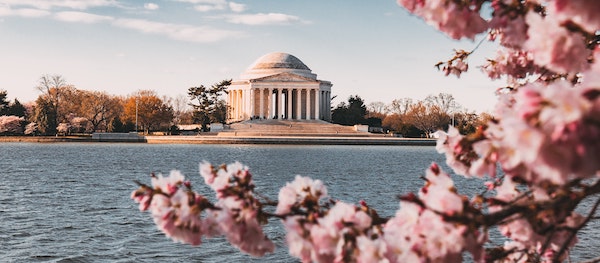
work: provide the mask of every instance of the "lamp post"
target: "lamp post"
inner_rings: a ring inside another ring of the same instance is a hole
[[[136,105],[135,120],[135,129],[137,135],[138,132],[138,97],[136,97]]]

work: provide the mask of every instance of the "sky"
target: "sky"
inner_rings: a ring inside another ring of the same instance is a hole
[[[485,58],[494,56],[494,43],[484,42],[469,59],[471,69],[459,79],[452,76],[446,77],[434,67],[437,62],[451,58],[455,49],[471,50],[484,35],[474,40],[454,41],[407,12],[393,0],[263,0],[257,1],[195,0],[0,0],[0,90],[6,90],[10,100],[17,98],[22,102],[34,101],[41,93],[35,88],[43,75],[61,75],[67,83],[79,89],[101,91],[124,96],[140,90],[155,90],[158,94],[171,97],[184,96],[189,87],[203,85],[208,86],[226,79],[235,79],[259,57],[272,52],[286,52],[298,57],[321,79],[333,82],[334,106],[352,95],[359,95],[366,103],[379,102],[389,103],[394,99],[407,97],[420,100],[431,94],[450,93],[465,108],[478,112],[493,110],[496,99],[493,91],[504,83],[490,81],[476,66],[485,62]]]

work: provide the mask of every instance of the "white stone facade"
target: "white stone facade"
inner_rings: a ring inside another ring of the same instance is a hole
[[[241,75],[239,80],[234,80],[228,90],[228,121],[233,122],[254,119],[319,120],[331,121],[331,82],[318,79],[307,66],[294,56],[286,53],[270,53],[260,58]]]

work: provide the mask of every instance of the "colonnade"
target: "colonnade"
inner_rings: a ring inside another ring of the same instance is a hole
[[[228,116],[230,120],[237,121],[251,119],[275,119],[298,120],[331,120],[330,106],[331,96],[331,92],[317,88],[264,88],[253,87],[245,89],[237,89],[229,90],[228,99]]]

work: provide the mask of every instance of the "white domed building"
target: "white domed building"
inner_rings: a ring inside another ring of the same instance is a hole
[[[277,52],[264,55],[257,60],[244,72],[240,76],[239,80],[234,80],[228,90],[228,122],[234,122],[255,119],[313,120],[331,121],[331,82],[317,79],[317,75],[313,73],[301,60],[291,54]]]

